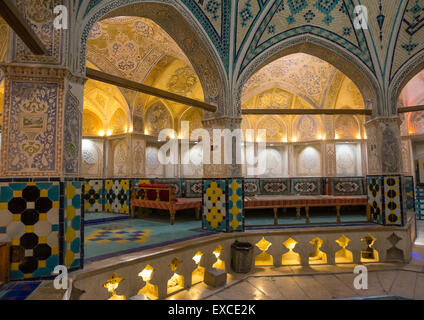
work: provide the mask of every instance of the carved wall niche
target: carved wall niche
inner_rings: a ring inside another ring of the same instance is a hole
[[[113,158],[113,176],[116,177],[124,176],[128,175],[131,164],[131,160],[129,157],[129,153],[128,144],[126,139],[111,141],[112,152]]]
[[[83,139],[82,142],[82,165],[81,172],[83,176],[98,177],[102,177],[103,173],[103,140],[99,140]]]
[[[83,112],[83,117],[82,122],[83,120],[82,132],[83,136],[98,136],[101,131],[104,131],[104,125],[101,119],[93,112],[89,110],[85,109]]]
[[[335,134],[338,139],[356,139],[359,135],[360,137],[361,132],[358,121],[357,121],[356,117],[352,116],[346,116],[342,115],[344,116],[338,116],[335,120]]]
[[[147,145],[146,150],[146,176],[149,177],[164,177],[165,175],[165,170],[164,166],[160,163],[158,156],[159,152],[159,147],[154,145]]]
[[[321,153],[317,147],[313,146],[296,146],[294,149],[295,158],[296,166],[296,176],[302,177],[303,176],[322,176],[321,163]]]
[[[266,130],[266,134],[267,142],[280,142],[285,138],[287,138],[287,128],[285,124],[281,118],[277,116],[266,116],[260,119],[257,125],[257,130]]]
[[[362,172],[361,171],[361,163],[359,155],[360,150],[359,145],[355,144],[336,144],[336,166],[337,176],[360,176]]]
[[[169,111],[162,103],[158,102],[149,107],[146,112],[144,117],[145,121],[145,129],[148,130],[149,135],[157,136],[162,129],[166,129],[173,128],[173,117]]]
[[[307,115],[303,115],[295,118],[292,136],[296,138],[298,142],[299,141],[304,141],[317,140],[321,134],[320,120],[313,116]]]

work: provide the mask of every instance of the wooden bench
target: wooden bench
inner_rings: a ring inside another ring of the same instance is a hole
[[[245,197],[245,209],[261,209],[272,208],[274,211],[274,225],[278,225],[278,220],[277,213],[279,208],[296,208],[297,212],[297,218],[300,218],[300,212],[301,208],[305,208],[306,216],[306,223],[309,224],[310,220],[309,212],[311,207],[336,207],[337,213],[337,223],[341,223],[341,207],[346,206],[366,206],[366,210],[367,220],[370,221],[370,209],[367,196],[329,196],[325,195],[315,196],[303,196],[299,195],[293,196],[280,196],[255,196]]]
[[[200,220],[200,209],[202,206],[202,199],[176,198],[176,191],[175,187],[167,185],[151,184],[139,184],[138,189],[134,186],[131,187],[131,199],[130,203],[131,211],[131,217],[134,218],[135,214],[135,208],[137,207],[154,209],[167,210],[170,214],[170,224],[175,225],[175,215],[177,211],[195,208],[196,214],[196,219]]]

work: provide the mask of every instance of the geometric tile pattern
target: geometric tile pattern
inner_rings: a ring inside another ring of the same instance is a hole
[[[378,176],[367,176],[367,187],[368,203],[371,209],[370,215],[371,213],[371,222],[382,225],[384,223],[383,202],[383,184],[382,177]]]
[[[100,229],[87,236],[85,242],[108,243],[112,242],[121,243],[126,243],[130,242],[143,243],[147,241],[152,231],[150,230],[139,230],[127,228],[121,229],[114,229],[110,230]]]
[[[403,205],[401,193],[401,176],[384,176],[384,205],[385,225],[395,225],[399,226],[403,225],[402,216],[403,218]]]
[[[330,178],[331,194],[337,196],[360,195],[365,195],[364,187],[364,183],[363,178],[357,177],[359,178]]]
[[[288,195],[290,190],[290,184],[289,179],[260,179],[260,193],[263,195]]]
[[[230,179],[227,181],[228,185],[228,232],[240,231],[244,231],[244,198],[243,193],[244,189],[243,184],[243,179]]]
[[[64,186],[65,190],[64,195],[64,260],[65,266],[67,266],[69,270],[82,267],[82,243],[81,239],[82,223],[82,214],[81,199],[83,182],[79,181],[67,181]]]
[[[244,184],[244,192],[246,196],[248,196],[259,195],[260,193],[259,179],[245,179]]]
[[[107,212],[116,213],[129,214],[130,188],[128,178],[123,180],[105,180],[105,194],[106,196],[105,201],[105,205],[104,210]]]
[[[415,205],[414,186],[414,181],[412,176],[406,176],[408,177],[404,177],[404,183],[406,202],[406,207],[408,211],[414,211],[415,209]]]
[[[424,218],[424,187],[419,185],[417,185],[416,190],[415,208],[416,212],[416,216],[418,220],[423,220]]]
[[[103,212],[103,180],[88,180],[85,182],[84,203],[84,208],[85,212]]]
[[[0,225],[6,227],[6,237],[11,240],[11,272],[10,276],[11,280],[15,280],[27,278],[49,276],[53,270],[59,263],[59,216],[60,182],[20,182],[0,183]]]
[[[202,196],[202,183],[203,183],[201,179],[188,179],[184,181],[185,187],[185,197],[188,198],[201,198]]]
[[[322,193],[323,186],[323,182],[321,178],[302,178],[304,179],[298,178],[300,179],[291,179],[291,193],[295,195],[299,194],[300,195],[321,195]]]
[[[214,231],[218,231],[222,232],[226,231],[226,180],[224,179],[210,180],[208,179],[203,181],[203,225],[203,229]]]

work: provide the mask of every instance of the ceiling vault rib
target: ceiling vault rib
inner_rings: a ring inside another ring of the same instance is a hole
[[[217,112],[217,107],[213,105],[193,99],[189,98],[167,91],[159,89],[136,82],[89,68],[87,68],[86,72],[86,76],[90,79],[132,90],[156,97],[161,98],[179,103],[185,105],[205,110],[211,112]]]
[[[47,54],[47,50],[42,42],[35,32],[33,31],[25,20],[21,13],[14,4],[12,0],[0,0],[0,15],[7,23],[31,51],[34,55],[43,55]]]

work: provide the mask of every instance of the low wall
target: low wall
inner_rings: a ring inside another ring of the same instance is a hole
[[[346,227],[304,228],[273,230],[259,230],[229,234],[218,234],[165,247],[96,262],[88,265],[83,269],[70,274],[75,287],[85,291],[80,299],[107,299],[112,296],[103,285],[115,275],[123,279],[116,290],[118,296],[132,297],[140,293],[148,294],[152,298],[164,298],[175,292],[192,286],[193,280],[202,281],[203,268],[218,267],[231,273],[231,246],[236,240],[254,245],[254,265],[272,265],[276,267],[284,265],[296,265],[307,266],[311,264],[324,264],[333,265],[341,263],[351,263],[356,264],[378,262],[396,262],[404,265],[410,261],[412,254],[412,245],[415,235],[415,220],[411,217],[405,227],[386,227],[374,225]],[[371,249],[365,244],[370,238]],[[318,259],[323,253],[325,253],[325,259]],[[167,283],[172,278],[171,283]]]

